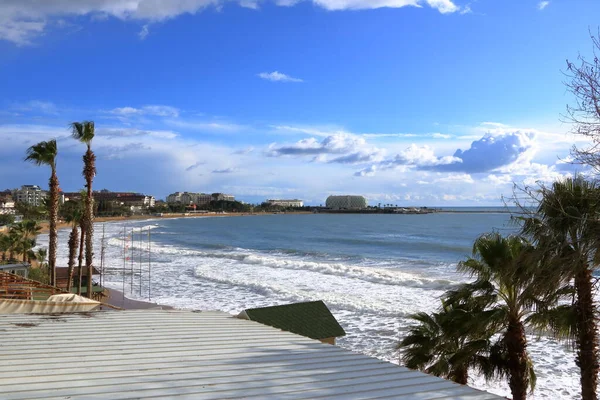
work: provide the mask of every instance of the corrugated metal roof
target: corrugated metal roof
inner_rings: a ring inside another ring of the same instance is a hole
[[[238,319],[226,313],[159,310],[131,310],[127,311],[56,315],[0,315],[0,391],[2,399],[127,399],[154,398],[203,399],[253,398],[300,399],[364,399],[371,398],[492,400],[500,397],[402,367],[250,321]]]

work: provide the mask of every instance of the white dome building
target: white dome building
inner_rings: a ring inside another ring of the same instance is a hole
[[[326,199],[326,207],[332,209],[362,209],[367,208],[367,200],[364,196],[348,195],[340,195],[336,196],[332,195]]]

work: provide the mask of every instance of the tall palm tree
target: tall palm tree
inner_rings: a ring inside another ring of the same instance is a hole
[[[600,263],[600,189],[595,182],[586,181],[582,176],[556,181],[550,188],[542,187],[538,193],[541,197],[534,217],[524,219],[523,232],[532,236],[540,252],[544,254],[543,262],[549,266],[547,270],[555,281],[571,284],[574,292],[572,307],[563,307],[563,315],[555,314],[554,322],[563,322],[550,325],[556,333],[566,333],[567,338],[573,341],[577,350],[576,363],[580,367],[581,395],[583,400],[597,400],[597,393],[599,362],[599,340],[596,328],[596,305],[594,299],[595,291],[593,273]]]
[[[84,164],[83,175],[86,181],[87,195],[85,203],[84,224],[86,230],[85,237],[85,253],[86,267],[88,271],[87,292],[88,297],[92,298],[92,284],[93,262],[93,200],[92,183],[96,173],[95,161],[96,159],[95,155],[91,149],[91,143],[95,134],[95,126],[93,121],[85,121],[81,122],[74,122],[70,125],[72,133],[72,137],[87,145],[87,150],[83,157]]]
[[[30,161],[39,166],[46,165],[51,168],[51,175],[49,181],[50,197],[48,206],[49,220],[49,258],[48,263],[49,269],[50,285],[56,285],[56,267],[57,245],[57,226],[59,199],[59,183],[56,171],[57,143],[55,139],[47,141],[43,141],[28,148],[26,152],[26,161]]]
[[[79,236],[79,226],[81,222],[83,213],[79,207],[71,208],[69,213],[66,217],[66,222],[71,223],[72,227],[68,241],[69,251],[68,272],[67,291],[70,292],[72,288],[73,271],[74,269],[77,253],[77,249],[80,243]],[[81,264],[79,264],[79,269],[78,273],[81,277]],[[79,293],[81,292],[79,284],[78,289]]]
[[[408,368],[421,370],[427,373],[442,377],[463,385],[467,384],[469,368],[475,367],[480,370],[487,364],[486,355],[489,349],[490,337],[486,332],[468,329],[473,326],[469,321],[471,314],[469,308],[453,307],[443,301],[440,312],[429,314],[423,312],[413,315],[412,319],[419,323],[411,328],[407,336],[399,343],[398,348],[403,350],[402,361]]]
[[[528,388],[535,389],[535,374],[528,354],[524,321],[533,312],[541,290],[537,280],[539,270],[533,261],[534,247],[523,238],[518,236],[510,236],[504,237],[498,233],[483,234],[476,240],[473,247],[473,256],[465,261],[459,263],[458,270],[469,274],[475,278],[474,282],[464,284],[447,293],[447,301],[451,304],[466,298],[477,299],[485,299],[487,316],[483,319],[474,312],[473,318],[482,322],[488,332],[500,334],[499,340],[493,347],[492,356],[500,373],[508,375],[513,400],[525,400]]]

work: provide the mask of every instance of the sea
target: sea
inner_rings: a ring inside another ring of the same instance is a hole
[[[432,312],[440,306],[440,295],[470,278],[455,271],[457,263],[471,254],[473,241],[481,234],[493,231],[509,234],[518,230],[506,210],[470,208],[423,215],[287,214],[229,217],[224,216],[101,223],[95,224],[95,264],[104,268],[103,285],[123,291],[127,297],[192,310],[219,310],[234,314],[249,308],[323,299],[348,334],[337,342],[340,347],[399,364],[398,342],[406,335],[411,324],[410,315],[419,311]],[[533,399],[580,399],[578,369],[570,346],[555,339],[531,333],[528,348],[534,363],[538,379]],[[510,396],[508,385],[501,381],[487,382],[473,371],[469,382],[471,386],[503,396]],[[58,265],[67,265],[67,244],[69,229],[59,231]],[[38,241],[41,246],[47,246],[47,236],[42,235]]]

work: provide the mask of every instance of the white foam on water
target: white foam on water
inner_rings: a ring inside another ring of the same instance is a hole
[[[460,279],[458,275],[440,274],[444,277],[451,276],[458,280],[432,278],[412,271],[414,267],[401,265],[396,270],[386,261],[371,260],[348,262],[340,260],[307,259],[296,254],[265,252],[240,248],[213,250],[186,248],[160,242],[159,234],[151,236],[152,257],[151,300],[158,303],[186,309],[220,310],[236,314],[246,308],[320,299],[325,301],[347,332],[347,336],[338,341],[340,346],[398,364],[399,356],[396,346],[412,323],[406,316],[419,311],[431,312],[438,307],[440,295]],[[539,379],[533,399],[579,399],[579,375],[571,349],[551,338],[530,336],[528,347]],[[134,241],[134,281],[131,287],[130,260],[123,265],[123,223],[106,223],[105,228],[106,235],[105,262],[105,285],[122,291],[124,280],[127,297],[148,301],[148,281],[146,265],[142,265],[141,293],[137,257],[140,249]],[[468,384],[504,396],[511,396],[506,382],[487,382],[473,373]],[[58,265],[67,265],[67,244],[69,229],[59,231]],[[102,226],[95,225],[95,254],[100,252]],[[40,235],[38,242],[41,246],[47,246],[47,235]],[[144,229],[157,229],[158,225],[144,225]],[[142,252],[147,247],[147,236],[141,247]],[[434,270],[446,267],[428,266]],[[129,231],[133,225],[127,224]]]

